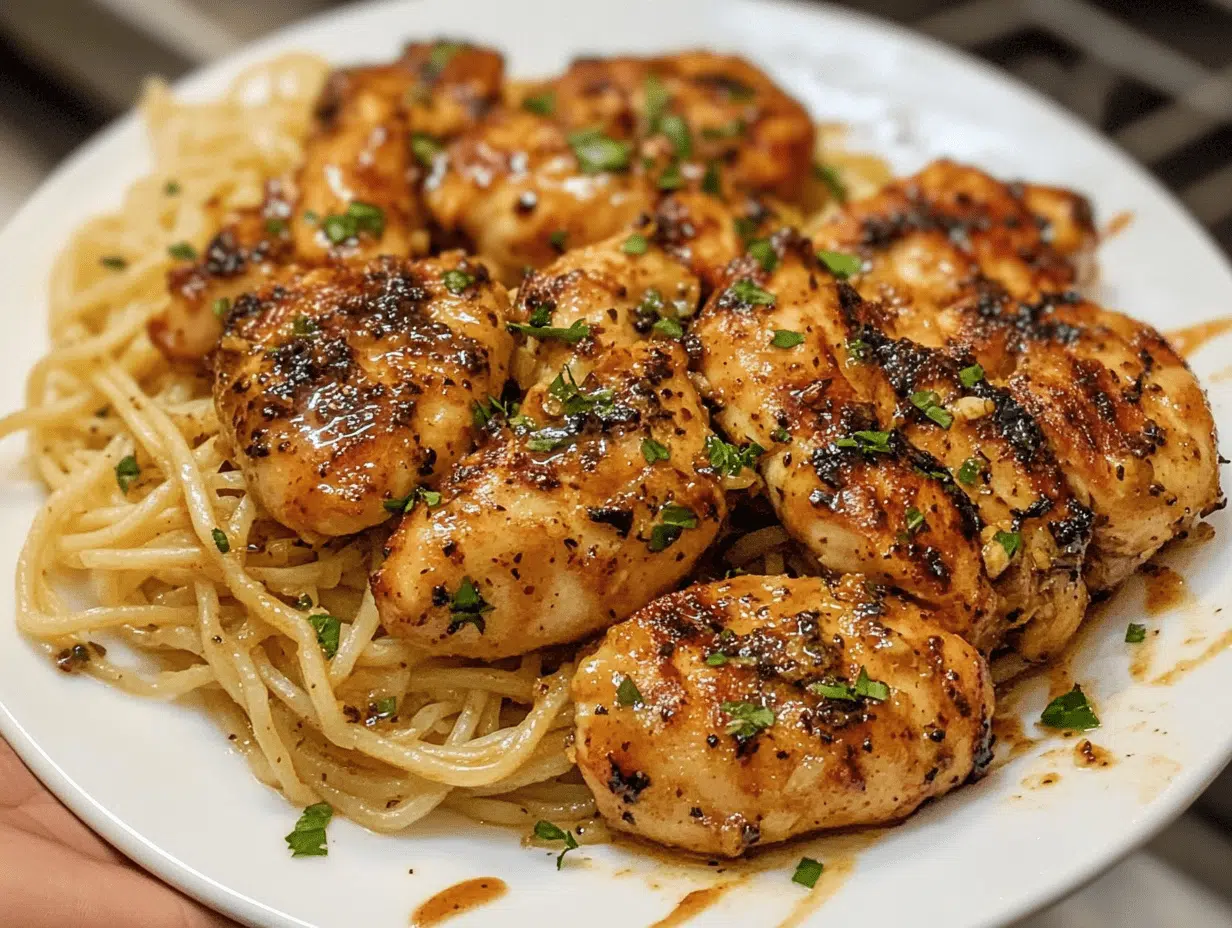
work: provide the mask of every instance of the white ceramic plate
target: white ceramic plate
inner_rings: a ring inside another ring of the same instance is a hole
[[[592,928],[646,926],[667,914],[686,893],[742,873],[744,878],[696,923],[774,925],[829,896],[810,924],[979,926],[1004,923],[1050,901],[1101,870],[1177,815],[1218,771],[1232,751],[1232,655],[1223,651],[1232,595],[1222,514],[1216,541],[1167,554],[1189,582],[1191,600],[1148,624],[1163,631],[1141,680],[1129,673],[1133,647],[1122,642],[1126,623],[1142,614],[1142,587],[1134,581],[1100,612],[1071,661],[1073,675],[1093,696],[1105,725],[1092,739],[1118,757],[1108,769],[1080,769],[1073,761],[1073,743],[1049,737],[1033,725],[1047,697],[1043,680],[1020,697],[1027,732],[1042,741],[982,782],[937,803],[852,856],[866,838],[823,839],[793,847],[756,873],[677,865],[619,846],[584,850],[558,873],[548,854],[520,847],[518,834],[441,816],[401,838],[378,837],[344,821],[331,825],[329,858],[291,860],[282,839],[298,814],[281,797],[257,784],[212,723],[190,708],[142,701],[57,672],[5,624],[0,629],[0,729],[44,781],[87,822],[137,861],[194,896],[250,925],[391,928],[406,925],[413,906],[457,880],[479,876],[503,877],[511,892],[456,922],[531,925],[584,919]],[[1135,222],[1102,248],[1103,300],[1168,330],[1214,317],[1232,307],[1232,273],[1202,231],[1129,159],[1046,102],[969,59],[886,25],[827,8],[728,0],[629,0],[588,4],[572,0],[424,0],[354,8],[292,28],[197,75],[181,88],[194,98],[216,94],[243,66],[283,51],[306,48],[343,63],[391,58],[408,37],[460,36],[504,48],[514,74],[548,73],[581,52],[645,52],[691,46],[740,51],[757,60],[822,117],[852,123],[856,142],[881,152],[904,172],[945,153],[1001,173],[1066,184],[1091,193],[1101,217],[1132,209]],[[0,305],[6,325],[7,362],[0,369],[0,405],[18,407],[23,375],[44,348],[45,287],[53,255],[81,219],[118,204],[123,188],[148,168],[142,129],[131,115],[117,123],[62,167],[0,235]],[[0,566],[9,572],[42,492],[22,468],[20,441],[1,447]],[[1224,433],[1232,432],[1232,382],[1223,374],[1218,346],[1195,356]],[[791,863],[805,852],[830,865],[815,897],[789,881]],[[1179,662],[1209,654],[1171,687],[1149,682]],[[6,584],[0,614],[13,613]]]

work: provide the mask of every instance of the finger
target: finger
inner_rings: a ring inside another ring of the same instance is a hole
[[[7,862],[0,870],[0,928],[117,928],[236,928],[234,923],[206,909],[128,864],[105,862],[87,858],[49,840],[8,828],[0,828],[0,860]]]

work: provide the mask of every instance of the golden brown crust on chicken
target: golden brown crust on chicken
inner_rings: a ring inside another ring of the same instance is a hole
[[[494,659],[579,639],[622,619],[683,579],[713,540],[725,515],[724,495],[701,455],[708,432],[707,416],[689,380],[684,352],[673,343],[646,343],[627,349],[611,348],[596,359],[586,375],[565,370],[551,383],[539,383],[529,391],[512,426],[495,418],[488,441],[455,469],[438,508],[419,507],[405,518],[389,542],[387,558],[372,580],[384,628],[432,654]],[[485,611],[459,609],[459,593],[469,584],[479,592]],[[667,449],[668,459],[646,453],[647,440]]]
[[[385,503],[409,495],[418,484],[432,484],[469,450],[473,439],[472,404],[502,390],[512,343],[505,329],[507,301],[503,288],[489,280],[485,267],[453,253],[417,262],[387,256],[366,264],[321,267],[240,297],[231,308],[214,362],[214,395],[222,430],[247,478],[249,489],[274,518],[303,535],[346,536],[389,518]]]
[[[615,828],[707,855],[738,856],[748,849],[822,829],[892,822],[907,816],[923,802],[961,785],[990,760],[993,691],[987,667],[978,653],[958,637],[942,631],[927,612],[850,574],[841,580],[744,577],[693,586],[655,601],[626,622],[610,629],[598,650],[581,665],[572,685],[577,717],[576,760],[604,818]]]

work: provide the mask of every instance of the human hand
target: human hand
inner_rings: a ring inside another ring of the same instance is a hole
[[[2,739],[0,743],[0,928],[236,928],[234,922],[212,913],[136,867],[91,831],[46,790]]]

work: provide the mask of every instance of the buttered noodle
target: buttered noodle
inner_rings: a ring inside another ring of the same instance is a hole
[[[18,625],[66,669],[78,669],[135,694],[168,699],[194,694],[218,717],[256,776],[300,805],[322,801],[378,832],[401,830],[441,805],[495,823],[576,822],[595,814],[585,786],[558,779],[573,769],[565,751],[573,717],[568,694],[571,664],[545,668],[538,654],[486,667],[422,658],[396,639],[383,637],[367,579],[379,544],[367,537],[310,547],[264,516],[224,454],[207,378],[171,366],[146,337],[146,323],[167,306],[168,247],[183,241],[199,247],[212,236],[226,210],[260,202],[265,181],[295,167],[327,65],[313,56],[290,55],[246,71],[218,103],[177,103],[161,83],[150,86],[142,105],[152,144],[154,171],[130,188],[119,211],[87,222],[56,262],[50,284],[51,350],[29,374],[26,408],[0,421],[0,435],[28,429],[33,466],[52,492],[31,529],[18,566]],[[325,613],[342,620],[337,652],[328,659],[309,617]],[[71,576],[85,577],[90,608],[76,608],[64,585]],[[124,493],[115,467],[132,454],[141,471]],[[225,533],[228,554],[215,542],[215,529]]]
[[[134,694],[163,699],[191,696],[212,711],[257,778],[302,805],[323,801],[370,829],[400,831],[440,805],[493,824],[526,825],[542,818],[565,824],[592,818],[595,805],[567,754],[573,721],[568,688],[572,664],[549,665],[537,653],[490,666],[423,658],[398,639],[383,636],[368,580],[380,543],[368,535],[311,546],[262,514],[222,444],[207,377],[170,364],[149,342],[145,326],[167,307],[168,248],[185,241],[200,249],[231,209],[259,204],[267,179],[285,175],[297,165],[327,64],[309,55],[289,55],[244,72],[219,102],[177,103],[163,84],[152,83],[142,104],[153,153],[154,171],[129,189],[120,210],[85,223],[57,261],[50,282],[51,350],[29,374],[25,409],[0,420],[0,436],[27,429],[33,467],[51,491],[27,538],[18,566],[18,625],[64,669],[84,672]],[[735,539],[725,564],[753,572],[814,572],[816,562],[791,545],[782,529],[773,525]],[[888,175],[880,162],[844,161],[834,158],[848,181],[875,188]],[[336,653],[327,656],[311,618],[325,614],[341,620]],[[131,455],[140,471],[124,489],[116,468]],[[85,593],[69,597],[65,581],[84,577]],[[583,840],[602,840],[603,827],[591,825]]]

